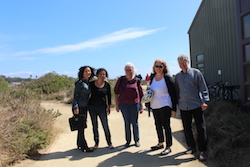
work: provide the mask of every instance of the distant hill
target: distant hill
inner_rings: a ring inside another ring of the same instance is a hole
[[[3,76],[5,75],[0,75],[0,77],[4,78],[8,83],[16,82],[29,81],[34,80],[31,78],[26,78],[14,77],[14,78]]]

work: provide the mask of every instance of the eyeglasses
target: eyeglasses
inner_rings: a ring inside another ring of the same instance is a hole
[[[125,71],[128,71],[129,72],[133,70],[129,69],[125,69]]]
[[[161,65],[155,65],[156,68],[163,68],[165,66]]]

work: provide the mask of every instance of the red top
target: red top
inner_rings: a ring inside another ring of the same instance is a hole
[[[141,85],[137,77],[136,77],[129,81],[128,80],[125,76],[121,76],[116,83],[115,88],[114,86],[114,91],[117,95],[118,93],[118,99],[119,103],[126,104],[134,104],[140,102],[141,99],[143,95],[143,93]]]

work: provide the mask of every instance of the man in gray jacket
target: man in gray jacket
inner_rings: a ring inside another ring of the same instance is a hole
[[[198,134],[197,138],[198,148],[200,152],[199,160],[203,161],[207,159],[206,150],[207,152],[207,145],[206,132],[204,116],[204,111],[208,107],[207,102],[209,101],[208,90],[203,76],[201,72],[197,69],[192,68],[188,67],[188,63],[189,63],[187,55],[181,55],[178,57],[178,61],[181,71],[176,75],[175,79],[175,83],[177,90],[178,100],[178,104],[181,114],[184,131],[187,144],[189,148],[186,152],[186,154],[192,154],[197,151],[196,147],[196,143],[194,137],[192,129],[192,119],[194,118]]]

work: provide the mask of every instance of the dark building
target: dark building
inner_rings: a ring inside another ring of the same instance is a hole
[[[200,69],[203,73],[208,84],[212,85],[216,82],[221,80],[229,85],[239,87],[235,90],[239,93],[242,105],[246,106],[250,106],[250,0],[203,0],[197,12],[188,32],[189,36],[190,50],[191,66]]]

